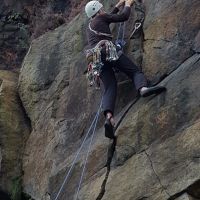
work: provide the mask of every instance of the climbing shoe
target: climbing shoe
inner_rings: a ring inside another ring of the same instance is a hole
[[[114,132],[114,128],[110,120],[111,120],[111,118],[107,118],[105,121],[104,125],[105,129],[105,137],[112,139],[116,138],[115,137]]]
[[[147,97],[154,94],[159,94],[167,90],[166,89],[164,86],[155,86],[153,87],[144,87],[140,89],[140,95],[143,97]]]

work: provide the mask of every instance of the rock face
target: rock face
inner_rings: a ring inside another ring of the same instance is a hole
[[[118,141],[116,147],[116,153],[113,160],[113,168],[110,173],[108,181],[106,185],[106,193],[102,199],[148,199],[154,200],[163,199],[168,199],[173,198],[177,194],[185,190],[200,179],[199,175],[200,165],[199,161],[200,123],[199,119],[200,115],[198,108],[200,107],[199,101],[200,95],[198,89],[200,80],[199,75],[200,55],[194,55],[162,82],[168,89],[167,93],[147,99],[138,101],[132,108],[124,119],[117,132],[118,136]],[[97,185],[98,181],[103,179],[98,177],[94,182],[92,181],[82,189],[83,196],[79,199],[97,199],[92,194],[99,194],[97,189],[90,186]]]
[[[134,93],[131,84],[122,82],[119,85],[119,98],[116,111],[119,120],[117,132],[118,140],[114,144],[115,155],[109,154],[107,161],[107,149],[110,142],[104,138],[102,124],[103,115],[99,122],[96,135],[88,161],[87,168],[79,196],[80,200],[92,200],[97,199],[112,200],[140,200],[145,199],[154,200],[191,199],[200,198],[199,188],[200,175],[199,151],[200,133],[200,108],[199,75],[200,71],[199,38],[198,32],[200,27],[199,16],[200,1],[196,0],[188,1],[167,1],[163,0],[157,1],[139,1],[135,7],[137,11],[145,7],[146,12],[143,30],[144,35],[132,41],[129,45],[129,53],[138,63],[142,63],[142,67],[148,78],[153,82],[167,76],[160,84],[167,87],[167,92],[150,98],[136,100],[127,107],[127,103],[133,100]],[[23,180],[24,192],[37,200],[55,199],[57,193],[72,162],[77,150],[81,143],[96,112],[101,94],[88,87],[84,74],[85,67],[83,49],[86,44],[85,29],[86,20],[81,13],[68,24],[44,35],[33,41],[22,67],[19,82],[19,93],[26,111],[31,121],[33,130],[27,142],[23,162],[24,175]],[[59,199],[74,199],[89,142],[88,138],[85,146],[82,150],[80,157],[75,164],[75,168],[68,183],[64,187]],[[132,53],[130,45],[137,43],[139,54]],[[128,27],[128,33],[132,30]]]
[[[18,75],[14,73],[6,71],[0,71],[0,178],[0,195],[1,199],[6,199],[6,195],[2,191],[9,193],[13,199],[21,199],[21,194],[22,170],[22,158],[26,140],[29,136],[30,128],[28,125],[27,120],[23,111],[17,91],[17,85],[16,83],[18,79]]]
[[[200,14],[196,8],[199,8],[199,4],[200,4],[198,0],[193,0],[189,1],[185,0],[180,0],[158,1],[154,0],[152,1],[144,0],[144,4],[146,9],[146,15],[144,25],[144,58],[143,62],[144,70],[146,74],[150,79],[157,78],[164,74],[168,74],[180,66],[180,64],[194,53],[192,49],[193,42],[199,30],[200,24],[199,20]]]
[[[66,165],[69,167],[74,153],[80,144],[82,137],[85,133],[90,122],[94,116],[98,105],[100,92],[96,92],[89,88],[84,73],[86,65],[83,61],[84,59],[82,50],[85,43],[85,37],[83,37],[84,26],[80,29],[82,21],[79,17],[66,26],[64,26],[49,34],[45,34],[38,39],[33,41],[32,45],[28,54],[24,61],[19,82],[19,89],[22,100],[26,110],[31,120],[33,127],[33,131],[28,141],[24,159],[24,167],[25,173],[24,177],[25,187],[25,191],[37,199],[41,199],[44,194],[50,192],[51,184],[50,180],[51,176],[58,176],[61,171],[65,172]],[[127,83],[121,85],[119,93],[126,91],[130,94],[125,96],[118,101],[118,111],[129,101],[134,92],[129,92],[134,89]],[[106,151],[106,144],[101,143],[102,147],[99,149],[99,153]],[[104,160],[101,163],[96,165],[96,171],[105,165]],[[38,145],[39,140],[42,146]],[[66,153],[66,157],[61,156]],[[130,87],[125,88],[126,84]],[[36,180],[32,178],[36,176]],[[40,192],[36,189],[39,188]],[[35,155],[38,155],[36,159]],[[55,185],[52,187],[55,189]]]

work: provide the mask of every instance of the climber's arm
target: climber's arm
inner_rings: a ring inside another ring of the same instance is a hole
[[[131,10],[129,6],[125,6],[121,13],[119,14],[106,14],[105,17],[105,21],[109,23],[121,22],[125,21],[129,19],[130,13]]]
[[[109,13],[112,14],[117,14],[118,13],[120,8],[125,5],[125,0],[121,0],[115,5],[114,9]]]
[[[133,5],[134,1],[135,0],[126,0],[125,3],[125,5],[121,13],[119,14],[106,14],[105,17],[105,21],[107,21],[107,23],[110,23],[123,22],[129,19],[129,18],[131,11],[131,6]],[[123,3],[121,2],[123,1],[124,4],[124,1],[122,0],[119,2]]]
[[[115,6],[111,12],[109,13],[112,14],[117,14],[119,12],[119,8]]]

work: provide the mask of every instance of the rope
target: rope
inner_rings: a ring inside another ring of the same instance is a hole
[[[122,22],[121,22],[118,29],[117,40],[118,42],[119,39],[121,30]]]
[[[90,31],[91,31],[97,35],[102,36],[104,36],[112,38],[113,37],[112,34],[104,33],[96,31],[95,30],[91,28],[91,21],[88,26],[89,26]]]
[[[97,116],[96,121],[94,126],[92,135],[90,141],[90,142],[86,156],[86,157],[83,168],[81,176],[79,183],[78,190],[77,188],[76,196],[75,200],[79,199],[78,198],[79,193],[81,186],[83,178],[85,172],[86,166],[88,160],[89,154],[90,153],[93,140],[94,136],[96,132],[97,123],[99,118],[100,111],[99,109]],[[101,108],[101,105],[100,106]]]
[[[124,42],[125,33],[126,23],[124,21],[123,28],[123,32],[122,39]]]
[[[125,37],[125,30],[126,26],[125,22],[121,22],[118,29],[118,32],[116,41],[116,45],[120,45],[121,47],[122,48],[125,44],[126,43],[124,39]],[[122,36],[120,40],[120,34]]]
[[[53,200],[58,200],[58,198],[60,195],[64,187],[64,186],[68,180],[71,173],[75,165],[75,163],[81,151],[81,150],[83,147],[87,138],[88,138],[90,132],[94,124],[96,128],[97,121],[99,117],[102,105],[102,99],[98,110],[98,111],[93,120],[84,139],[81,145],[76,154],[72,164],[68,172],[65,177],[63,182],[57,194],[55,199]]]

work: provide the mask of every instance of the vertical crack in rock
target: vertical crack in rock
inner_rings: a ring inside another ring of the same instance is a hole
[[[159,183],[165,192],[169,197],[170,199],[171,196],[168,191],[166,187],[163,185],[159,176],[156,172],[154,168],[153,163],[151,159],[149,154],[148,154],[146,150],[144,150],[145,153],[149,161],[150,161],[151,167],[153,171],[153,172],[155,175]]]
[[[105,177],[106,178],[102,181],[104,182],[102,183],[100,192],[96,199],[96,200],[100,200],[102,199],[104,195],[106,190],[105,189],[107,181],[109,176],[111,165],[112,159],[114,154],[117,141],[116,137],[111,144],[108,149],[107,162],[106,164],[107,170]]]
[[[107,171],[105,177],[101,186],[101,189],[99,194],[97,198],[96,199],[96,200],[100,200],[102,199],[104,195],[106,190],[105,189],[107,181],[109,176],[111,165],[112,159],[114,155],[115,150],[117,141],[117,138],[115,138],[108,148],[107,161],[106,165],[107,169]],[[139,100],[139,95],[138,97],[128,105],[124,112],[121,116],[115,128],[115,133],[116,131],[125,117],[128,113],[129,111],[135,103]]]
[[[130,102],[123,114],[121,116],[117,123],[116,127],[115,128],[115,133],[116,131],[120,125],[124,118],[125,118],[129,111],[133,106],[140,98],[138,95],[132,102]]]
[[[117,138],[115,138],[108,148],[107,161],[106,165],[107,169],[107,171],[104,179],[102,183],[100,192],[96,199],[97,200],[101,200],[103,197],[105,193],[106,189],[105,189],[109,175],[111,169],[111,165],[112,159],[114,155],[115,150],[117,141]],[[125,117],[128,113],[129,111],[135,103],[139,100],[139,96],[127,106],[127,108],[122,115],[119,120],[116,126],[115,131],[116,133],[116,131]]]
[[[25,122],[27,125],[29,129],[29,134],[31,134],[32,130],[32,126],[31,119],[30,119],[26,110],[20,97],[19,92],[17,95],[18,103],[24,115],[25,121]],[[27,136],[26,141],[28,138]]]

